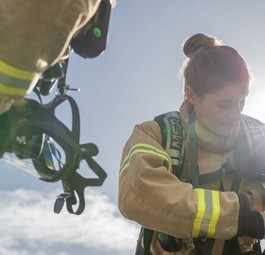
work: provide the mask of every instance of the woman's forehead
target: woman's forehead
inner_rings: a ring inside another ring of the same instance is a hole
[[[209,93],[209,96],[222,99],[222,98],[227,100],[231,99],[240,99],[244,98],[248,95],[249,91],[249,85],[247,84],[230,83],[226,83],[224,86],[220,87]]]

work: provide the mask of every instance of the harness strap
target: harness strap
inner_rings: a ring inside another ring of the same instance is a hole
[[[159,124],[161,132],[162,138],[162,145],[169,155],[171,157],[172,161],[173,174],[178,177],[180,177],[182,173],[184,160],[185,156],[185,152],[183,144],[183,141],[185,136],[185,132],[182,126],[180,113],[176,111],[172,112],[170,112],[155,117],[154,120]]]
[[[211,182],[219,180],[222,173],[222,169],[218,169],[218,170],[213,172],[204,174],[199,176],[199,181],[200,185],[203,185],[208,183]],[[190,183],[193,181],[191,179],[187,181]]]
[[[154,231],[153,230],[142,227],[140,231],[139,236],[137,242],[136,252],[135,255],[150,255],[152,254],[150,250],[152,240],[154,233]],[[142,242],[143,240],[144,247],[142,247]]]
[[[190,159],[192,175],[192,184],[193,188],[198,188],[200,184],[199,181],[199,170],[197,154],[197,147],[195,133],[195,127],[194,129],[195,123],[195,114],[194,110],[193,110],[190,116],[189,121],[189,127],[188,125],[189,131],[189,139]]]
[[[144,242],[144,255],[149,255],[151,254],[150,249],[151,242],[153,237],[154,231],[150,229],[145,229],[144,232],[143,240]]]
[[[201,240],[197,241],[194,242],[195,248],[195,254],[198,255],[212,255],[212,253],[207,243],[208,242],[205,242]]]

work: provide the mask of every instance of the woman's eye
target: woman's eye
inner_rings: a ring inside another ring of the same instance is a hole
[[[222,101],[217,103],[218,107],[221,109],[227,109],[231,107],[240,107],[241,109],[243,108],[245,103],[245,99],[242,99],[240,102],[236,103],[235,103],[231,101]]]

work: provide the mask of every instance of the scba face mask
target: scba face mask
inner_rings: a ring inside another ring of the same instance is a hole
[[[71,97],[65,95],[61,97],[57,97],[48,104],[43,105],[34,100],[28,99],[24,99],[14,104],[10,110],[4,114],[0,116],[1,126],[1,156],[6,152],[15,154],[20,159],[31,159],[35,170],[31,168],[31,174],[46,182],[51,182],[62,181],[64,192],[57,198],[54,209],[55,213],[59,213],[66,200],[67,208],[70,213],[81,214],[85,208],[84,189],[88,186],[98,186],[102,185],[107,176],[103,169],[97,163],[93,158],[98,152],[97,145],[90,143],[79,145],[79,128],[80,122],[78,109],[76,103]],[[66,101],[70,102],[73,115],[73,124],[71,131],[60,121],[55,117],[54,112],[56,107]],[[98,178],[85,178],[77,171],[81,161],[85,161],[92,171],[96,174]],[[78,208],[74,213],[73,206],[77,204],[76,194],[80,203]]]

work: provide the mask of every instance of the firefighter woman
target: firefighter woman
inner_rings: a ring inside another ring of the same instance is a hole
[[[185,98],[179,110],[158,116],[153,120],[136,125],[123,150],[119,179],[119,208],[123,216],[138,223],[143,226],[138,242],[137,253],[158,255],[167,254],[179,254],[183,255],[200,254],[210,255],[260,254],[259,240],[264,239],[264,199],[265,191],[262,185],[265,166],[260,155],[260,147],[265,146],[265,125],[258,120],[242,114],[246,96],[248,95],[251,78],[250,73],[245,62],[234,48],[223,45],[214,37],[201,34],[196,34],[188,39],[184,44],[183,51],[187,59],[183,67]]]

